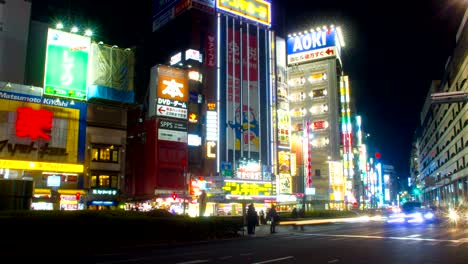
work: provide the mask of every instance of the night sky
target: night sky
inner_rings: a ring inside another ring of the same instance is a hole
[[[468,4],[468,0],[400,0],[386,1],[364,0],[325,0],[321,1],[301,0],[273,1],[273,28],[279,36],[286,38],[288,33],[292,33],[313,27],[333,24],[342,27],[346,45],[343,51],[343,62],[345,74],[349,75],[352,95],[356,113],[363,116],[363,129],[369,134],[373,150],[381,153],[383,163],[393,165],[401,176],[405,177],[409,176],[409,157],[413,135],[419,121],[419,114],[428,91],[431,80],[442,78],[444,65],[454,46],[456,32]],[[95,37],[109,44],[115,44],[124,47],[143,43],[146,34],[151,31],[151,26],[149,1],[39,0],[33,0],[33,18],[43,20],[53,17],[57,19],[66,14],[72,19],[77,16],[85,24],[92,25],[98,33]],[[47,3],[53,3],[59,9],[47,7]]]

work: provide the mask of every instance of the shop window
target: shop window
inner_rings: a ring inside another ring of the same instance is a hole
[[[91,177],[91,184],[90,182],[91,187],[108,188],[118,188],[118,176],[116,175],[94,175],[92,176]]]
[[[92,161],[103,162],[107,162],[118,163],[119,161],[119,150],[117,149],[113,146],[96,146],[92,148],[91,153],[91,159]]]

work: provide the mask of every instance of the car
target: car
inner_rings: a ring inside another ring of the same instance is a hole
[[[399,223],[402,224],[417,224],[436,223],[436,216],[432,209],[428,208],[422,207],[421,203],[417,202],[407,202],[401,206],[401,211],[395,209],[394,212],[389,214],[387,217],[386,223],[391,224]]]

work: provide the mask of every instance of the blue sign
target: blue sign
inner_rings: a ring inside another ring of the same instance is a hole
[[[330,28],[325,30],[319,31],[307,32],[309,33],[289,37],[287,40],[287,54],[290,55],[322,48],[331,47],[335,46],[335,40],[336,32],[334,28]]]

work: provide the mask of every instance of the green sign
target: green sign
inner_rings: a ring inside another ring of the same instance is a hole
[[[90,38],[53,29],[49,29],[47,47],[45,74],[44,94],[54,96],[64,97],[72,99],[86,100],[87,88],[88,56],[90,49]]]

